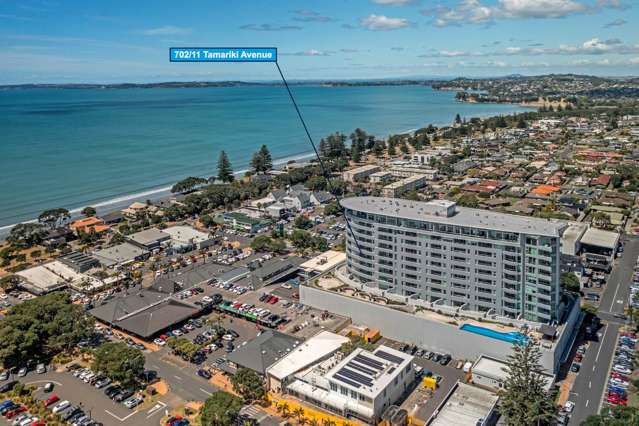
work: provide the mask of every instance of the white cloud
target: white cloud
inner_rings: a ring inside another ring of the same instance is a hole
[[[606,54],[627,55],[639,54],[639,44],[626,44],[618,39],[612,39],[602,40],[595,37],[577,45],[562,44],[557,47],[529,47],[509,46],[499,50],[466,52],[462,51],[449,51],[445,50],[432,52],[421,56],[422,57],[475,57],[518,56],[561,55],[602,55]]]
[[[451,25],[474,24],[490,24],[498,20],[513,19],[540,19],[563,18],[572,15],[592,12],[606,8],[622,9],[626,5],[619,0],[600,0],[594,4],[588,4],[584,2],[575,0],[498,0],[496,4],[490,5],[480,0],[460,0],[457,4],[451,7],[442,5],[421,11],[423,15],[431,17],[434,25],[441,27]]]
[[[145,35],[153,36],[158,35],[179,35],[188,34],[193,31],[189,28],[179,27],[171,25],[167,25],[161,27],[153,28],[145,30],[142,33]]]
[[[318,22],[323,23],[335,21],[335,19],[328,16],[324,16],[317,12],[312,10],[304,9],[294,11],[295,17],[294,15],[293,20],[300,22]]]
[[[383,5],[398,6],[403,6],[417,2],[414,0],[370,0],[375,4]]]
[[[562,18],[572,14],[587,12],[587,6],[572,0],[499,0],[500,8],[507,17],[522,18]]]
[[[286,56],[329,56],[334,52],[328,51],[324,51],[313,49],[309,49],[309,50],[290,53],[281,53],[281,55]]]
[[[628,23],[625,19],[619,18],[605,24],[603,27],[606,28],[610,28],[618,26],[622,26]]]
[[[243,30],[258,31],[270,32],[285,31],[292,31],[301,30],[302,28],[301,26],[293,25],[276,25],[265,23],[261,24],[249,24],[243,25],[239,28]]]
[[[373,31],[388,31],[395,30],[408,27],[412,24],[406,19],[402,18],[393,18],[382,15],[371,14],[367,17],[361,19],[360,24],[363,28]]]

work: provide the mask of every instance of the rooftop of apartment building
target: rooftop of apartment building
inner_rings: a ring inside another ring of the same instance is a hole
[[[531,234],[554,237],[559,237],[566,227],[566,223],[562,221],[512,215],[490,211],[457,206],[454,202],[442,200],[436,200],[425,202],[391,198],[366,196],[368,197],[352,197],[341,200],[342,206],[347,209],[373,214],[384,215],[412,220],[423,221],[462,226],[467,226],[491,230]]]

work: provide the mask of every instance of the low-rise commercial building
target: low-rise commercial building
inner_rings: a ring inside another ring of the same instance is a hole
[[[200,231],[190,226],[176,226],[178,225],[166,228],[161,232],[168,234],[171,239],[171,243],[174,248],[182,246],[190,246],[199,249],[209,247],[215,243],[215,239],[211,237],[208,233]]]
[[[496,414],[497,403],[499,399],[497,395],[489,391],[459,382],[458,382],[431,417],[426,424],[429,426],[458,426],[462,425],[483,426],[491,426],[496,424],[498,417]]]
[[[385,184],[391,181],[394,175],[387,171],[380,171],[370,175],[370,182],[374,184]]]
[[[472,367],[471,371],[473,383],[489,389],[493,391],[498,391],[502,389],[508,377],[507,363],[503,361],[490,357],[481,355],[476,361]],[[546,383],[545,391],[549,391],[554,381],[554,376],[548,374],[543,372],[538,373],[545,379]]]
[[[301,371],[306,369],[311,366],[327,359],[335,354],[340,349],[342,345],[351,341],[346,337],[327,331],[321,331],[321,332],[298,345],[295,349],[269,367],[266,371],[268,388],[273,391],[279,393],[284,393],[289,382],[295,379],[294,375]]]
[[[159,248],[163,243],[167,243],[171,239],[171,235],[160,230],[156,228],[153,228],[145,230],[130,235],[127,237],[128,241],[137,246],[143,249],[148,250],[154,250]]]
[[[269,330],[264,331],[258,336],[244,345],[240,346],[234,351],[229,354],[227,358],[231,369],[248,368],[262,375],[266,375],[267,370],[275,363],[294,351],[299,347],[303,340],[299,337],[290,335],[274,330]]]
[[[145,260],[150,255],[149,251],[127,242],[121,244],[94,252],[93,255],[104,267],[116,267],[123,266],[136,261]]]
[[[396,402],[407,390],[415,380],[415,373],[412,366],[413,356],[382,345],[371,352],[359,347],[345,357],[341,352],[295,375],[295,379],[286,386],[287,392],[318,407],[347,418],[354,418],[370,424],[376,424],[385,410]]]

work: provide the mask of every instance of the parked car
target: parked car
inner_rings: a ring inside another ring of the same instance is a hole
[[[50,396],[50,397],[43,401],[44,406],[47,407],[48,407],[55,403],[59,401],[59,397],[55,394],[54,394]]]
[[[52,409],[52,412],[55,413],[61,412],[61,411],[70,406],[70,402],[67,400],[65,400],[61,402]]]
[[[47,370],[45,364],[41,363],[39,363],[36,368],[36,373],[38,374],[42,374],[46,373]]]

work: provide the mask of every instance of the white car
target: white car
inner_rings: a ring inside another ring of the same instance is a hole
[[[68,400],[64,400],[54,407],[52,410],[53,413],[57,413],[60,412],[70,406],[70,402]]]
[[[615,365],[613,368],[614,371],[621,374],[631,374],[632,372],[631,370],[623,366],[619,365]]]
[[[228,334],[224,334],[226,335],[222,336],[222,339],[226,341],[232,341],[234,339],[232,335]]]
[[[167,343],[162,339],[156,338],[155,340],[154,338],[154,343],[160,346],[163,346]]]
[[[284,283],[280,286],[283,288],[288,289],[292,289],[292,286],[291,285],[287,283]]]
[[[567,401],[564,405],[564,409],[567,413],[571,413],[573,410],[575,406],[574,402],[570,401]]]

